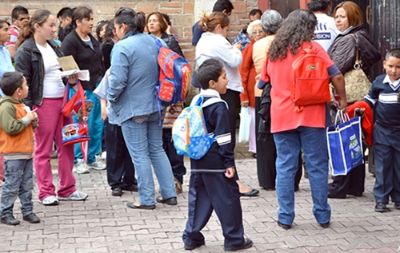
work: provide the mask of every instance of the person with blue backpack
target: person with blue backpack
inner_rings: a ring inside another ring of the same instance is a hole
[[[159,67],[157,62],[159,48],[155,37],[144,33],[145,20],[144,13],[137,13],[131,8],[121,8],[115,13],[114,24],[116,34],[121,40],[114,47],[112,51],[109,84],[107,91],[108,115],[109,121],[121,126],[122,132],[129,152],[135,167],[140,199],[127,204],[128,208],[139,209],[154,209],[156,202],[172,205],[177,205],[176,193],[171,166],[162,145],[162,108],[155,91],[159,83]],[[153,167],[160,186],[161,195],[155,199],[155,193],[152,168]]]
[[[205,123],[208,133],[213,133],[215,140],[205,155],[199,159],[191,159],[191,171],[189,187],[188,214],[188,218],[183,235],[184,248],[187,250],[192,250],[205,244],[205,239],[201,231],[207,223],[214,210],[221,224],[225,239],[224,246],[224,251],[232,251],[244,249],[252,247],[253,243],[250,239],[245,239],[242,218],[242,213],[239,189],[235,179],[235,162],[233,148],[231,144],[231,131],[227,104],[220,98],[220,94],[226,93],[228,80],[222,63],[215,59],[208,59],[203,62],[198,69],[195,75],[196,82],[201,85],[201,89],[200,94],[193,98],[196,101],[201,98],[203,105],[203,112]],[[214,100],[213,103],[205,107],[204,105],[210,99]]]

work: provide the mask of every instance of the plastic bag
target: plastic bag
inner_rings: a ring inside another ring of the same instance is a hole
[[[240,120],[239,133],[238,142],[241,143],[245,143],[249,141],[250,133],[251,115],[250,115],[248,107],[242,107],[240,113]]]

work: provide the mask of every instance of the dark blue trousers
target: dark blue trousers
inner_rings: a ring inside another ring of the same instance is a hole
[[[190,245],[203,243],[205,239],[200,231],[204,228],[214,210],[221,224],[223,233],[225,239],[224,246],[226,247],[242,245],[244,242],[244,232],[242,220],[242,212],[238,187],[235,178],[229,179],[225,177],[223,173],[192,173],[190,178],[189,189],[188,214],[188,220],[183,235],[183,240],[186,245]]]
[[[374,149],[375,180],[374,191],[375,201],[379,203],[389,204],[389,197],[391,197],[392,202],[400,203],[400,129],[391,128],[382,126],[377,123],[374,126],[374,131],[373,135],[374,141]]]
[[[124,140],[120,126],[111,124],[107,120],[105,123],[105,137],[107,152],[106,162],[107,172],[107,179],[108,183],[112,189],[119,187],[120,188],[130,187],[136,183],[135,174],[135,169],[133,164],[129,153]]]

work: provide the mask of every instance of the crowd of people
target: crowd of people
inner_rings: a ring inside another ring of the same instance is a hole
[[[197,88],[204,101],[213,101],[202,109],[207,130],[215,134],[215,141],[206,155],[199,160],[191,160],[188,200],[188,219],[183,235],[184,249],[191,250],[206,244],[202,231],[214,210],[219,219],[225,240],[224,249],[230,251],[250,248],[254,243],[244,235],[240,197],[257,197],[260,191],[240,180],[234,157],[237,123],[240,107],[246,107],[251,117],[250,127],[249,150],[256,160],[259,186],[266,191],[276,190],[278,206],[277,224],[285,230],[291,229],[295,215],[295,194],[304,171],[310,183],[314,218],[322,228],[329,228],[332,212],[327,198],[344,198],[348,195],[363,196],[366,164],[355,167],[348,175],[334,177],[330,184],[326,128],[332,124],[331,113],[364,103],[361,112],[374,111],[373,136],[364,147],[372,157],[375,180],[375,212],[387,212],[390,199],[400,210],[400,113],[400,49],[389,49],[384,60],[385,74],[372,76],[371,67],[382,58],[368,35],[359,6],[351,1],[344,1],[333,8],[331,0],[310,0],[307,10],[294,10],[285,19],[275,10],[250,10],[248,24],[241,30],[232,43],[227,38],[234,5],[228,0],[216,0],[211,14],[205,14],[193,26],[192,44],[195,48],[194,71],[192,85]],[[37,10],[31,15],[24,6],[15,6],[11,14],[12,22],[0,19],[0,150],[1,156],[0,183],[2,190],[0,209],[1,223],[15,226],[21,222],[14,217],[13,208],[16,198],[20,197],[23,220],[39,224],[40,218],[33,212],[32,191],[35,174],[39,200],[44,206],[58,205],[60,201],[84,201],[89,195],[77,189],[75,176],[95,170],[106,170],[112,196],[121,196],[124,191],[137,191],[139,197],[127,203],[127,208],[151,210],[159,203],[177,206],[177,194],[181,194],[186,170],[183,157],[178,155],[172,140],[172,125],[189,101],[161,107],[155,92],[159,81],[158,51],[160,43],[184,58],[185,54],[171,28],[171,19],[167,14],[158,12],[146,13],[122,7],[116,11],[113,19],[100,21],[95,28],[93,11],[89,6],[63,7],[56,15],[47,10]],[[297,106],[291,98],[291,86],[294,81],[292,65],[303,53],[309,51],[320,57],[329,75],[333,97],[331,102]],[[79,145],[63,144],[63,127],[74,122],[82,123],[78,115],[67,117],[63,113],[65,103],[77,93],[83,88],[86,101],[90,102],[90,111],[85,119],[90,139],[86,151]],[[80,80],[77,74],[63,76],[59,61],[61,56],[72,56],[80,70],[89,70],[90,80]],[[373,84],[366,86],[351,85],[348,77],[358,65]],[[53,183],[51,163],[55,151],[58,162],[58,184]],[[159,196],[154,185],[153,170],[159,185]]]

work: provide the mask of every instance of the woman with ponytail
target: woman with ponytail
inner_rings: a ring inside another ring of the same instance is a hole
[[[29,93],[24,102],[33,109],[35,109],[38,116],[39,126],[35,131],[34,167],[39,191],[39,198],[43,205],[57,205],[59,200],[86,200],[87,194],[77,191],[75,185],[75,179],[72,172],[73,164],[73,150],[72,146],[64,146],[62,142],[62,127],[71,121],[67,118],[63,118],[62,113],[65,84],[61,76],[60,67],[57,60],[62,54],[58,47],[52,41],[56,35],[57,30],[56,21],[56,17],[47,10],[37,10],[33,14],[29,23],[29,28],[25,34],[24,42],[19,48],[16,55],[16,70],[23,73],[27,81],[29,88]],[[59,184],[57,193],[52,181],[52,171],[50,162],[52,152],[53,140],[57,146]],[[75,76],[71,76],[68,81],[73,82],[76,80]]]
[[[114,24],[116,34],[120,40],[114,47],[112,52],[109,85],[107,90],[108,118],[110,123],[121,125],[123,136],[135,167],[140,199],[127,204],[128,208],[139,209],[154,209],[156,202],[172,205],[177,205],[176,194],[171,165],[163,148],[162,135],[162,112],[155,91],[159,81],[159,69],[157,61],[158,53],[157,38],[143,33],[145,25],[145,18],[144,13],[137,13],[129,8],[122,8],[115,13]],[[155,194],[152,167],[158,180],[161,196],[155,198]]]

